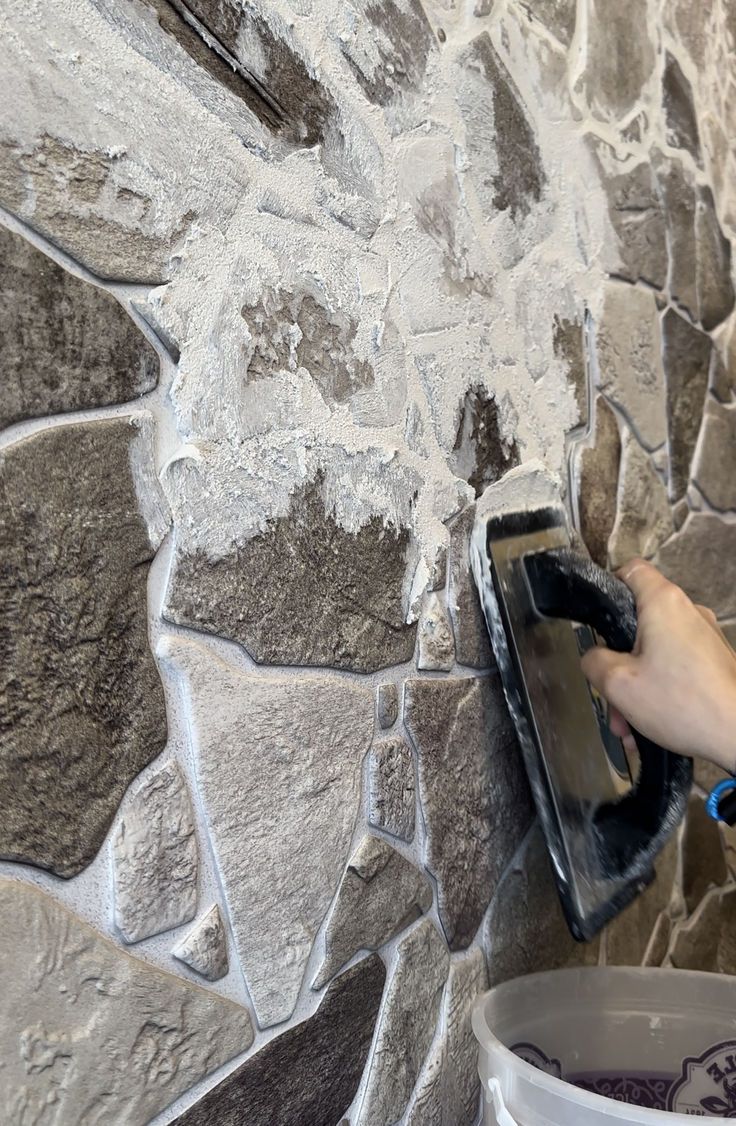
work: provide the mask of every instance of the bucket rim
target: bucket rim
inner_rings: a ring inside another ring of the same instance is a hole
[[[486,1020],[485,1012],[488,999],[492,996],[511,992],[512,987],[521,981],[530,982],[541,979],[593,979],[603,971],[607,977],[618,977],[622,979],[668,977],[681,981],[685,978],[722,982],[726,990],[736,991],[736,978],[706,971],[682,970],[673,967],[609,966],[587,966],[537,972],[519,976],[493,986],[478,997],[473,1007],[471,1018],[472,1028],[480,1051],[504,1064],[507,1072],[514,1072],[527,1083],[547,1091],[563,1100],[614,1118],[625,1119],[632,1108],[630,1105],[578,1087],[564,1079],[556,1077],[535,1067],[517,1055],[499,1039]],[[645,1126],[685,1126],[693,1121],[690,1115],[635,1106],[638,1122]],[[698,1118],[702,1122],[721,1123],[723,1118],[705,1116]]]

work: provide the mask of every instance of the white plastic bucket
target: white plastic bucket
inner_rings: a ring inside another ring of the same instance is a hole
[[[712,1122],[736,1117],[736,977],[677,970],[628,968],[582,968],[529,975],[495,987],[480,998],[473,1012],[473,1028],[480,1045],[478,1066],[483,1086],[484,1126],[685,1126],[694,1116]],[[628,1105],[623,1098],[631,1098],[645,1105]],[[587,1090],[573,1085],[581,1081]]]

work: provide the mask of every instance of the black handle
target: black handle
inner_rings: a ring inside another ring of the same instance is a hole
[[[640,757],[640,772],[635,786],[619,803],[602,805],[595,816],[605,854],[621,872],[639,865],[644,878],[661,846],[684,813],[692,780],[692,760],[665,750],[636,731],[632,731]],[[544,617],[569,619],[587,625],[596,631],[612,650],[630,653],[636,641],[637,621],[635,598],[626,585],[588,559],[566,547],[529,554],[524,561],[535,606]]]

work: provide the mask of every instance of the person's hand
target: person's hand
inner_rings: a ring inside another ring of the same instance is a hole
[[[664,578],[651,564],[635,558],[617,573],[635,594],[638,616],[637,640],[632,654],[620,654],[601,647],[589,651],[582,660],[584,674],[612,708],[612,728],[622,737],[628,732],[627,722],[641,733],[667,749],[688,755],[701,755],[731,772],[736,771],[736,654],[727,643],[711,610],[693,603],[681,589]]]

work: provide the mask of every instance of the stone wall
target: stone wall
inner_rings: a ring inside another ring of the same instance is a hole
[[[0,477],[2,516],[0,715],[1,1116],[6,1123],[249,1126],[458,1126],[475,1122],[478,1097],[469,1007],[487,984],[526,970],[603,960],[735,970],[736,849],[694,803],[686,825],[661,858],[658,882],[591,947],[575,946],[563,925],[471,580],[466,552],[475,498],[510,466],[539,457],[565,480],[571,512],[593,556],[615,564],[637,551],[653,558],[736,633],[736,342],[731,237],[736,234],[734,0],[387,0],[71,0],[63,5],[7,0],[0,15],[7,78],[0,118]]]

